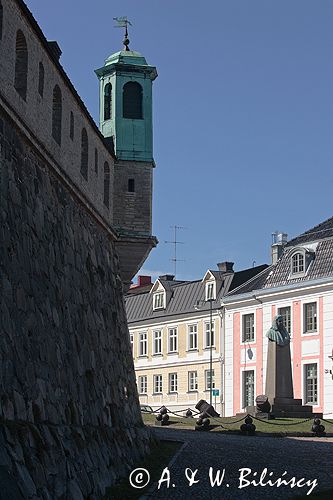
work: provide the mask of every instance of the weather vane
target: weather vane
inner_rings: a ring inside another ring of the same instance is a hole
[[[129,20],[128,22],[127,16],[124,16],[120,17],[116,17],[112,19],[118,23],[115,27],[121,28],[125,28],[125,34],[123,42],[125,51],[126,50],[127,51],[131,50],[129,48],[129,44],[130,42],[128,38],[128,25],[132,26],[131,22]]]

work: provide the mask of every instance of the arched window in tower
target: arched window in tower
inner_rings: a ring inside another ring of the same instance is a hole
[[[85,128],[82,129],[81,140],[81,166],[80,171],[83,177],[87,180],[88,180],[88,139],[87,132]]]
[[[3,7],[1,1],[0,2],[0,40],[2,39],[3,23]]]
[[[142,119],[142,88],[140,84],[136,82],[127,82],[123,88],[123,118],[138,119]]]
[[[61,137],[62,115],[62,98],[61,91],[58,85],[55,85],[53,92],[53,96],[52,119],[52,135],[55,141],[61,146]]]
[[[103,202],[105,206],[109,208],[110,196],[110,170],[109,166],[107,162],[105,162],[104,165],[104,187]]]
[[[74,115],[72,111],[70,113],[70,139],[73,140],[74,138]]]
[[[26,40],[24,35],[22,31],[18,29],[16,37],[16,47],[15,70],[15,75],[14,86],[17,91],[22,98],[26,101],[27,87],[28,59],[28,53]]]
[[[38,92],[41,97],[43,97],[44,85],[44,67],[42,63],[43,62],[39,62],[39,73],[38,88]]]
[[[104,120],[108,120],[111,119],[111,115],[112,95],[112,87],[110,83],[105,84],[104,93]]]

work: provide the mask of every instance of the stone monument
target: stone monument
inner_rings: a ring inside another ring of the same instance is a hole
[[[271,406],[270,416],[281,417],[310,418],[312,415],[312,406],[302,406],[302,400],[294,398],[291,362],[290,343],[290,336],[284,325],[282,316],[279,315],[274,318],[271,328],[267,331],[266,336],[268,340],[267,367],[266,374],[266,388],[265,393]]]

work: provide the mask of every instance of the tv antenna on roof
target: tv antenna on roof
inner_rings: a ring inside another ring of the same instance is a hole
[[[112,19],[115,20],[118,24],[114,26],[118,28],[125,28],[125,34],[123,42],[125,51],[129,51],[129,44],[130,42],[128,36],[128,25],[132,26],[132,24],[127,18],[127,16],[123,16],[121,17],[116,17]]]
[[[174,245],[174,257],[170,259],[174,264],[174,275],[176,280],[177,268],[177,262],[184,261],[184,259],[178,259],[177,256],[177,245],[182,244],[184,244],[184,242],[178,241],[177,238],[177,231],[180,229],[188,229],[186,228],[181,226],[175,225],[174,226],[170,226],[170,228],[174,230],[174,240],[172,241],[165,241],[165,243]]]

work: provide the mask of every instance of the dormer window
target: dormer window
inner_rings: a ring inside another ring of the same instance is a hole
[[[304,255],[301,253],[297,253],[292,256],[292,274],[295,274],[304,273]]]
[[[304,277],[307,273],[309,269],[311,264],[315,257],[315,245],[313,244],[306,247],[300,247],[295,249],[290,256],[290,278],[295,278]]]
[[[158,292],[153,295],[153,310],[164,309],[165,307],[165,293],[163,292]]]
[[[215,300],[216,296],[216,287],[215,282],[211,282],[213,281],[206,283],[206,297],[205,299],[206,301]]]

